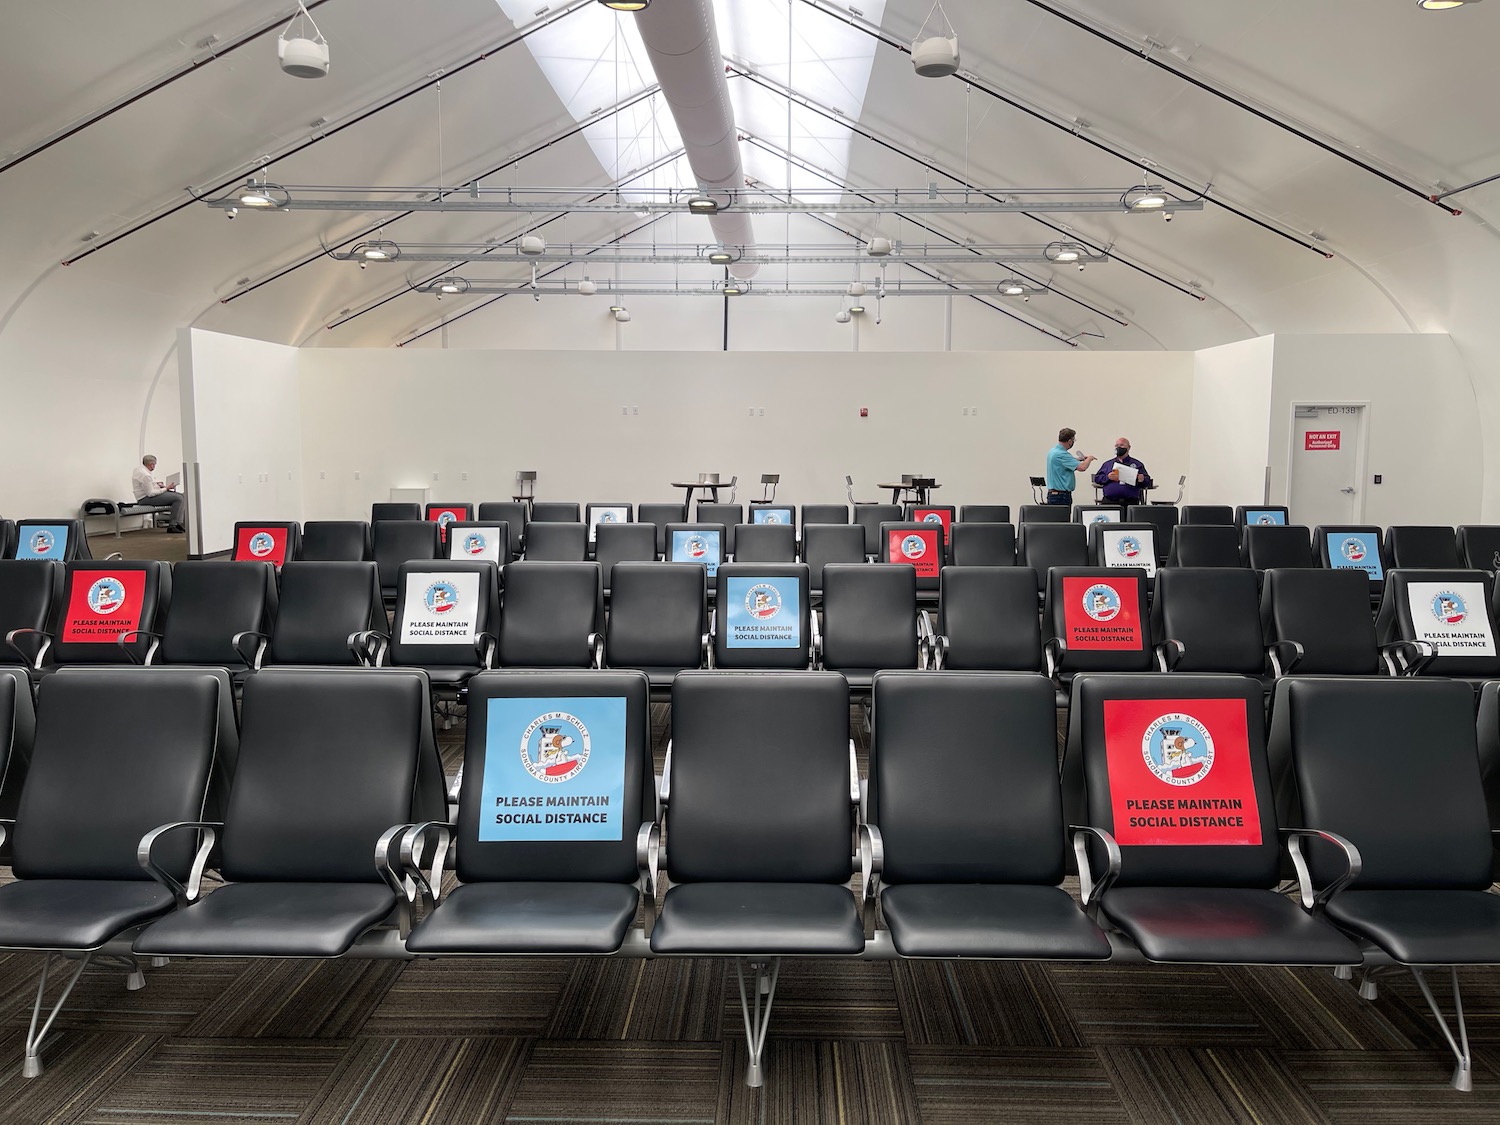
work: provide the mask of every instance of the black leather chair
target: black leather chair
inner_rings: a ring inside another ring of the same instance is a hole
[[[976,505],[962,505],[959,509],[959,523],[1011,523],[1011,506],[1007,504],[980,504]]]
[[[804,504],[801,508],[801,525],[804,530],[808,524],[848,524],[850,520],[848,505],[843,504]]]
[[[518,501],[480,502],[476,516],[476,521],[489,524],[504,523],[508,525],[511,562],[521,557],[527,528],[530,517],[530,507],[526,502]]]
[[[1230,524],[1195,524],[1181,523],[1173,531],[1167,567],[1244,567],[1244,561],[1237,528]]]
[[[398,502],[378,502],[372,504],[370,521],[372,526],[376,523],[386,521],[417,521],[423,518],[421,505],[416,503]]]
[[[1307,527],[1299,525],[1252,525],[1243,528],[1245,558],[1247,566],[1256,571],[1265,571],[1270,569],[1315,568],[1318,564],[1313,551],[1311,535]]]
[[[366,659],[371,665],[416,668],[425,672],[434,691],[454,696],[478,670],[494,667],[499,617],[499,569],[492,561],[445,561],[402,563],[391,633],[382,630],[365,635]]]
[[[795,528],[789,524],[742,524],[732,530],[731,537],[735,544],[735,560],[757,563],[792,563],[796,561],[797,547]]]
[[[951,528],[951,563],[958,566],[1016,566],[1016,529],[1011,523],[966,522],[960,521]]]
[[[156,635],[143,630],[121,636],[117,642],[128,652],[136,653],[136,642],[144,638],[151,642],[140,661],[147,665],[200,665],[239,671],[243,661],[233,639],[243,632],[270,634],[280,603],[273,562],[231,562],[205,560],[177,562],[172,568],[172,599]]]
[[[508,523],[497,521],[475,521],[455,522],[449,525],[446,557],[455,560],[478,561],[490,561],[501,567],[513,559]]]
[[[1153,525],[1158,564],[1165,564],[1169,554],[1174,530],[1179,525],[1179,511],[1176,506],[1168,504],[1133,504],[1126,508],[1125,521],[1138,524],[1147,523]]]
[[[92,559],[82,519],[20,519],[16,524],[16,545],[12,556],[17,559],[44,559],[65,562]]]
[[[1362,572],[1290,568],[1265,571],[1262,587],[1261,610],[1262,630],[1275,675],[1375,675],[1393,671],[1391,663],[1383,661],[1369,604],[1368,583]]]
[[[1223,567],[1168,567],[1158,572],[1151,613],[1158,663],[1161,670],[1188,673],[1231,673],[1259,677],[1265,673],[1267,658],[1262,633],[1257,576],[1247,569]]]
[[[705,567],[709,591],[715,591],[717,570],[726,557],[727,528],[720,524],[668,524],[666,531],[666,551],[664,561],[697,563]]]
[[[656,549],[657,533],[655,526],[649,523],[614,523],[599,525],[596,530],[595,555],[606,595],[611,594],[612,570],[619,562],[654,562],[657,557]]]
[[[7,519],[0,519],[0,561],[13,559],[15,554],[17,539],[17,530],[14,521]]]
[[[1051,524],[1072,522],[1072,505],[1060,505],[1034,504],[1019,507],[1018,524]]]
[[[1156,539],[1157,527],[1148,523],[1104,522],[1087,524],[1087,541],[1090,560],[1093,566],[1114,569],[1134,567],[1146,570],[1148,579],[1156,578],[1158,556]]]
[[[1248,526],[1287,525],[1291,523],[1289,511],[1286,506],[1266,505],[1242,505],[1235,508],[1235,524],[1242,530]]]
[[[577,523],[582,521],[580,506],[577,502],[534,501],[531,506],[530,522],[550,522]]]
[[[1314,549],[1320,566],[1326,569],[1349,569],[1366,573],[1372,594],[1379,594],[1383,589],[1385,572],[1387,568],[1383,554],[1381,529],[1375,526],[1340,526],[1322,525],[1313,530]]]
[[[1495,579],[1485,570],[1432,570],[1397,568],[1387,572],[1386,586],[1376,620],[1376,633],[1383,646],[1409,646],[1398,650],[1404,669],[1413,673],[1460,678],[1477,682],[1500,676],[1493,608]],[[1414,644],[1430,646],[1430,655],[1411,656],[1410,647]]]
[[[474,518],[474,504],[465,502],[429,502],[424,507],[422,518],[438,524],[441,544],[445,549],[447,545],[449,526],[457,522],[472,522]]]
[[[749,524],[760,526],[783,526],[791,528],[795,540],[798,526],[796,506],[773,501],[753,501],[748,505],[747,518]]]
[[[942,530],[942,540],[946,555],[951,544],[951,528],[957,520],[956,507],[930,504],[909,503],[903,505],[903,521],[922,523],[939,526]]]
[[[810,609],[810,572],[807,564],[734,562],[720,566],[713,638],[714,667],[726,669],[806,669],[810,666],[813,637]]]
[[[1064,689],[1078,672],[1146,672],[1153,668],[1153,652],[1149,625],[1146,572],[1143,568],[1053,567],[1047,574],[1042,624],[1047,671]]]
[[[616,564],[605,633],[603,667],[637,670],[647,674],[654,697],[667,698],[677,672],[705,667],[709,661],[710,645],[705,568],[689,563],[623,562]]]
[[[743,506],[737,503],[728,503],[699,501],[696,506],[695,521],[699,524],[722,524],[726,530],[724,551],[727,556],[735,556],[737,526],[745,522]]]
[[[939,669],[1040,672],[1044,666],[1036,597],[1036,577],[1026,567],[951,566],[943,569],[935,635],[929,641],[929,666]]]
[[[1024,523],[1018,527],[1017,559],[1019,566],[1031,568],[1037,574],[1039,595],[1044,588],[1048,571],[1054,566],[1079,567],[1088,566],[1087,528],[1080,524],[1054,522],[1050,523]]]
[[[1469,569],[1500,570],[1500,535],[1500,525],[1462,525],[1457,528],[1456,539],[1461,566]]]
[[[0,821],[14,819],[22,786],[29,767],[35,732],[35,716],[30,682],[23,668],[0,667]],[[6,841],[0,839],[0,863],[10,864],[10,850]]]
[[[370,526],[365,521],[309,521],[303,526],[300,552],[297,561],[363,561],[371,559]]]
[[[257,671],[266,665],[355,665],[362,662],[351,642],[354,635],[372,630],[384,631],[386,622],[376,564],[372,562],[290,562],[282,568],[276,621],[270,636],[245,631],[232,640],[246,668]]]
[[[1278,684],[1273,739],[1282,741],[1293,763],[1304,822],[1309,828],[1339,835],[1357,847],[1361,865],[1353,882],[1344,887],[1345,865],[1335,849],[1315,840],[1308,857],[1313,881],[1324,886],[1327,916],[1345,931],[1376,947],[1413,974],[1457,1061],[1451,1085],[1460,1090],[1472,1090],[1472,1070],[1456,965],[1500,964],[1500,898],[1490,892],[1493,872],[1491,837],[1471,719],[1472,695],[1467,685],[1438,681],[1379,684],[1347,680],[1307,681],[1292,679]],[[1458,1023],[1455,1036],[1425,979],[1426,968],[1448,966]]]
[[[915,573],[919,595],[935,595],[939,588],[941,571],[947,560],[947,551],[939,525],[915,521],[884,522],[880,526],[880,541],[876,559],[878,563],[911,566]]]
[[[1491,825],[1500,827],[1500,681],[1491,681],[1481,685],[1477,721],[1478,750],[1482,782]],[[1495,873],[1500,879],[1500,833],[1493,836],[1495,849]]]
[[[1391,568],[1463,569],[1458,550],[1456,534],[1453,528],[1445,526],[1426,526],[1392,525],[1385,530],[1385,554]]]
[[[251,521],[234,524],[231,562],[270,562],[278,568],[286,562],[301,557],[301,528],[297,522],[281,522]]]
[[[435,889],[415,863],[415,844],[425,842],[445,856],[449,839],[458,840],[455,868],[460,884],[444,896],[408,936],[405,948],[418,955],[607,954],[619,951],[641,905],[643,887],[649,891],[648,918],[656,909],[650,864],[639,864],[637,856],[654,850],[655,797],[648,684],[638,671],[591,672],[481,673],[469,683],[470,714],[464,756],[464,775],[456,826],[445,821],[417,826],[402,839],[407,871],[427,906]],[[521,803],[539,796],[591,799],[578,823],[536,824],[536,813]],[[568,699],[567,715],[555,716],[557,700]]]
[[[916,669],[919,665],[916,573],[909,564],[829,564],[824,567],[823,624],[817,663],[824,669],[841,672],[854,692],[868,694],[876,670]]]
[[[853,523],[863,529],[865,537],[864,551],[866,558],[873,559],[881,554],[880,537],[880,527],[883,522],[900,522],[902,515],[901,506],[894,504],[860,504],[854,505],[853,516]]]
[[[0,948],[47,953],[25,1050],[24,1076],[41,1075],[40,1051],[53,1019],[37,1030],[45,987],[57,953],[78,958],[69,982],[53,1011],[54,1017],[98,950],[127,938],[119,953],[128,956],[128,938],[142,925],[173,910],[174,895],[150,878],[137,863],[137,848],[144,835],[161,823],[202,819],[225,706],[233,713],[226,677],[209,671],[196,672],[93,668],[51,676],[38,688],[35,743],[14,823],[6,827],[16,881],[0,888]],[[186,881],[194,852],[187,834],[160,849],[157,860],[169,876]],[[127,987],[140,988],[146,982],[133,958]],[[121,722],[121,715],[150,715],[148,722]]]
[[[1065,808],[1081,800],[1087,818],[1071,820],[1111,834],[1115,849],[1093,841],[1080,877],[1086,903],[1097,904],[1108,923],[1128,937],[1150,962],[1178,964],[1355,966],[1361,962],[1361,952],[1330,923],[1278,891],[1281,840],[1291,838],[1277,824],[1267,757],[1260,683],[1247,677],[1202,675],[1142,676],[1088,675],[1075,679],[1064,762]],[[1107,879],[1105,857],[1118,859],[1118,878]]]
[[[667,549],[666,530],[669,524],[681,524],[687,521],[687,505],[680,503],[643,503],[637,505],[636,516],[638,522],[654,524],[657,536],[656,551],[658,557],[664,557]]]
[[[1072,508],[1071,522],[1082,523],[1086,525],[1091,525],[1098,522],[1124,522],[1124,505],[1079,505]]]
[[[540,521],[534,519],[528,527],[525,555],[526,560],[557,562],[582,562],[587,560],[588,528],[580,522]]]
[[[195,881],[160,879],[162,888],[176,896],[179,909],[135,938],[137,955],[165,956],[333,958],[378,928],[386,934],[372,938],[398,950],[410,927],[412,897],[394,869],[395,847],[407,824],[446,818],[446,796],[433,733],[427,677],[416,670],[271,669],[249,679],[244,690],[240,752],[222,824],[162,824],[141,841],[142,865],[159,878],[154,858],[160,848],[175,844],[193,828],[222,839],[224,885],[199,898]]]
[[[584,522],[589,530],[589,541],[591,556],[596,544],[598,530],[602,527],[613,527],[629,525],[634,522],[634,508],[629,502],[592,502],[584,506]]]
[[[1235,510],[1229,505],[1182,505],[1179,510],[1179,525],[1214,525],[1235,526]]]
[[[7,642],[0,646],[0,666],[22,664],[34,667],[45,636],[52,633],[54,620],[61,614],[64,571],[63,563],[47,560],[2,560],[0,564],[0,640]]]
[[[749,1043],[748,1085],[763,1084],[762,1053],[782,956],[851,955],[864,950],[864,936],[855,900],[849,889],[860,788],[849,737],[849,688],[840,675],[816,673],[683,672],[675,682],[672,702],[673,736],[660,788],[666,837],[665,864],[671,882],[649,944],[658,955],[735,956]]]
[[[1063,888],[1067,836],[1058,777],[1056,714],[1052,686],[1040,674],[881,672],[875,678],[866,820],[883,861],[864,885],[868,917],[877,898],[895,949],[904,957],[1068,961],[1109,959],[1110,941]],[[944,731],[943,768],[933,769],[933,731]]]
[[[862,563],[866,560],[864,528],[855,524],[819,524],[805,523],[803,527],[802,558],[809,565],[814,599],[821,599],[823,586],[823,570],[827,563]]]
[[[65,564],[61,605],[54,635],[42,637],[32,674],[45,673],[60,665],[124,663],[141,663],[152,643],[150,635],[158,632],[171,603],[172,573],[170,565],[164,562],[123,560],[111,562],[80,560]],[[134,634],[134,640],[122,645],[117,642],[122,634]],[[44,663],[50,652],[50,664]]]
[[[394,604],[400,565],[409,561],[430,561],[443,556],[438,525],[432,521],[410,520],[375,521],[372,530],[372,554],[378,568],[382,595],[388,605]]]
[[[603,634],[605,621],[599,566],[593,562],[550,562],[526,561],[508,564],[503,571],[504,598],[499,631],[498,664],[502,667],[588,668],[596,665],[598,640]]]

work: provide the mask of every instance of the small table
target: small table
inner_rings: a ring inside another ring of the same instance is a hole
[[[703,489],[711,496],[711,501],[718,503],[718,490],[722,487],[729,487],[727,483],[691,482],[671,482],[671,487],[685,489],[685,508],[690,518],[692,507],[694,490]]]
[[[902,492],[913,493],[912,500],[921,506],[930,503],[930,491],[940,488],[940,484],[934,483],[930,486],[921,486],[904,483],[879,483],[876,487],[882,489],[890,489],[892,493],[892,504],[902,504]]]

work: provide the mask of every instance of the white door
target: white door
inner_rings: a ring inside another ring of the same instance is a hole
[[[1366,408],[1360,405],[1294,406],[1289,497],[1291,522],[1313,527],[1323,524],[1353,524],[1361,522],[1364,508],[1361,487],[1361,456]]]

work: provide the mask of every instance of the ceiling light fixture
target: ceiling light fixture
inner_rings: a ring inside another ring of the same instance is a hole
[[[1001,281],[997,287],[998,291],[1007,296],[1023,296],[1026,292],[1026,288],[1024,283],[1018,279],[1012,278]]]
[[[728,280],[723,287],[723,293],[727,296],[741,296],[749,290],[750,284],[748,281],[738,280]]]
[[[866,249],[866,254],[871,257],[884,257],[890,255],[893,249],[891,240],[883,237],[874,237],[869,240]]]
[[[934,5],[911,47],[911,58],[916,74],[923,77],[938,78],[951,76],[958,71],[960,57],[959,40],[940,3]],[[928,23],[934,14],[941,14],[947,33],[923,38]]]
[[[298,78],[313,79],[325,77],[329,73],[330,57],[329,45],[310,15],[305,4],[299,0],[297,12],[278,38],[277,51],[281,69],[287,74]],[[303,33],[288,38],[293,28],[300,20],[305,20],[312,30],[312,37],[308,37]]]
[[[866,310],[864,305],[860,304],[854,304],[849,307],[848,312],[853,315],[858,315],[863,314]]]
[[[578,284],[577,288],[580,295],[590,296],[596,294],[598,285],[586,275],[582,279]]]
[[[1080,244],[1065,242],[1054,242],[1047,245],[1044,249],[1043,254],[1049,261],[1061,263],[1070,263],[1079,261],[1085,255],[1085,249]]]
[[[712,214],[720,210],[720,202],[716,199],[705,194],[692,195],[688,200],[688,207],[691,212],[702,214]]]
[[[520,240],[519,249],[522,254],[530,256],[538,256],[544,254],[546,250],[546,240],[539,235],[526,235]]]
[[[629,310],[623,307],[618,307],[613,310],[614,318],[618,323],[628,323],[632,319]]]
[[[1148,211],[1158,211],[1167,206],[1170,200],[1165,191],[1145,185],[1138,185],[1125,192],[1122,196],[1122,202],[1126,209],[1133,212]]]
[[[721,247],[708,252],[707,259],[710,263],[718,265],[727,265],[737,260],[738,255],[726,248]]]
[[[867,291],[866,285],[861,281],[856,280],[849,285],[847,289],[848,296],[855,297],[863,296]]]
[[[1476,3],[1480,0],[1417,0],[1417,7],[1426,10],[1446,10],[1463,6],[1468,3]]]
[[[461,294],[470,288],[470,283],[464,278],[456,275],[441,278],[432,284],[431,288],[440,294],[447,295]]]
[[[615,11],[629,13],[640,12],[649,6],[650,0],[598,0],[605,7]]]
[[[384,240],[379,240],[360,244],[354,251],[357,256],[365,261],[378,262],[387,262],[396,260],[400,255],[400,248],[396,243]]]
[[[238,205],[260,209],[270,209],[284,206],[291,196],[282,186],[264,181],[256,182],[252,180],[247,182],[237,195]]]
[[[836,314],[834,319],[837,323],[844,324],[849,323],[852,319],[849,311],[841,308]]]

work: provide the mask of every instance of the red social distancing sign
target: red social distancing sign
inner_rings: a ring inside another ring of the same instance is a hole
[[[426,510],[426,519],[439,523],[441,541],[446,544],[449,524],[454,522],[467,520],[468,516],[464,510],[457,508],[434,506],[429,506]]]
[[[936,577],[940,574],[942,563],[942,552],[939,527],[935,523],[931,529],[889,531],[886,558],[889,563],[911,563],[919,577]]]
[[[943,534],[943,540],[946,545],[950,540],[952,513],[947,509],[916,508],[913,512],[913,519],[918,522],[928,522],[941,525]]]
[[[1248,743],[1246,705],[1243,699],[1106,700],[1103,713],[1114,835],[1120,846],[1259,845],[1262,839]]]
[[[143,604],[146,574],[141,571],[130,570],[118,572],[98,571],[79,571],[75,574],[61,637],[66,642],[115,643],[119,635],[139,628]]]
[[[238,534],[233,561],[269,561],[280,567],[285,563],[288,544],[288,530],[284,527],[240,527]]]
[[[1135,577],[1109,578],[1065,577],[1061,581],[1064,604],[1064,642],[1070,650],[1138,650],[1143,646],[1139,611],[1139,580]]]

